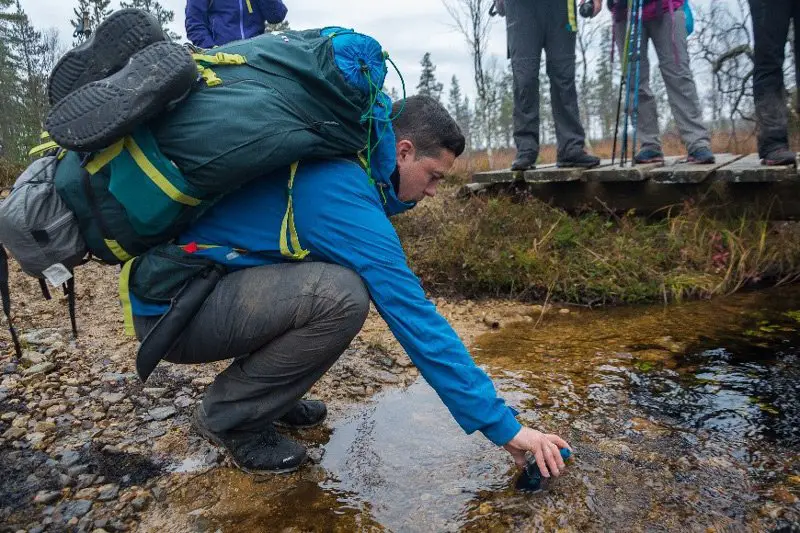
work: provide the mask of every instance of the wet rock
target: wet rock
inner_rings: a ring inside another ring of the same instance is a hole
[[[133,509],[138,512],[144,510],[148,503],[148,498],[143,495],[135,497],[130,503]]]
[[[146,396],[156,399],[161,398],[167,392],[167,388],[144,388],[143,391]]]
[[[564,315],[569,314],[570,314],[571,310],[567,308],[563,308],[559,310],[559,313]]]
[[[316,447],[308,449],[308,460],[314,464],[320,464],[324,456],[325,452],[324,448],[319,447]]]
[[[149,411],[149,415],[154,419],[160,421],[165,420],[176,414],[177,412],[175,408],[170,406],[171,407],[162,407],[153,409]]]
[[[53,371],[56,367],[54,363],[48,362],[44,362],[32,366],[23,371],[23,376],[28,376],[41,375],[46,374]]]
[[[39,491],[34,498],[34,503],[47,505],[54,502],[61,497],[61,492],[57,491]]]
[[[80,460],[80,455],[77,451],[71,450],[64,450],[60,455],[60,464],[67,468],[71,467],[77,464]]]
[[[77,476],[77,482],[76,487],[80,489],[91,486],[97,480],[97,474],[85,473]]]
[[[119,486],[114,484],[107,484],[100,487],[99,492],[97,499],[101,501],[107,501],[112,500],[118,496],[119,490]]]
[[[110,393],[112,392],[107,392],[100,395],[100,399],[105,403],[111,404],[115,404],[121,401],[125,398],[125,394],[122,392]]]
[[[93,502],[88,500],[74,500],[61,505],[61,512],[65,519],[80,518],[88,513],[92,506]]]

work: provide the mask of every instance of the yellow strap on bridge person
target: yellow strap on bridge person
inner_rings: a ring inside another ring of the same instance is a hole
[[[568,29],[573,32],[578,32],[578,27],[576,13],[576,9],[575,4],[576,0],[567,0],[568,18]]]

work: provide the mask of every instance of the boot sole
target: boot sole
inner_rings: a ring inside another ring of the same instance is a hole
[[[771,160],[763,159],[762,164],[766,166],[784,166],[795,165],[797,164],[796,160]]]
[[[196,410],[192,417],[192,426],[199,435],[213,444],[226,450],[231,460],[237,468],[247,473],[255,475],[264,474],[281,474],[294,472],[301,468],[308,460],[308,454],[305,455],[300,463],[294,466],[283,469],[260,470],[250,469],[239,464],[235,458],[222,441],[201,422],[198,418]]]
[[[169,42],[157,42],[134,54],[125,67],[109,77],[102,80],[91,82],[75,90],[53,107],[47,118],[45,125],[53,140],[62,147],[77,151],[94,151],[102,149],[134,130],[137,126],[158,113],[170,103],[186,95],[191,89],[197,77],[197,67],[188,52],[182,46]]]
[[[70,93],[85,84],[102,79],[112,74],[124,66],[132,55],[150,44],[160,41],[166,41],[166,37],[156,19],[146,12],[136,9],[123,9],[113,13],[101,23],[87,41],[67,52],[54,68],[48,82],[48,98],[51,106],[55,105]]]

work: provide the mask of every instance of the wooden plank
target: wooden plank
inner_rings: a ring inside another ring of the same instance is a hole
[[[653,169],[647,173],[647,178],[658,183],[700,183],[714,174],[717,170],[733,163],[743,157],[731,154],[719,154],[715,156],[716,162],[713,164],[693,164],[681,159],[665,166]]]
[[[798,176],[796,167],[792,165],[782,166],[766,166],[761,164],[758,154],[752,154],[718,170],[712,178],[717,181],[723,181],[731,183],[771,183],[789,180],[794,181],[798,181]]]
[[[637,182],[646,180],[646,173],[651,170],[665,165],[662,163],[658,163],[639,165],[633,165],[629,162],[622,168],[618,162],[613,165],[595,168],[584,172],[583,177],[584,181],[599,182]],[[672,157],[667,159],[667,164],[679,159]]]

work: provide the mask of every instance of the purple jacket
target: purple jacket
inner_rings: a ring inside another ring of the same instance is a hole
[[[248,38],[263,34],[265,29],[265,22],[278,23],[283,21],[288,10],[281,0],[187,0],[185,15],[185,25],[188,39],[195,45],[202,48],[210,48],[228,43],[232,41]]]
[[[681,9],[685,0],[644,0],[643,11],[643,20],[648,21],[656,19],[667,13]],[[608,4],[614,15],[614,20],[618,22],[626,19],[627,15],[627,0],[608,0]]]

